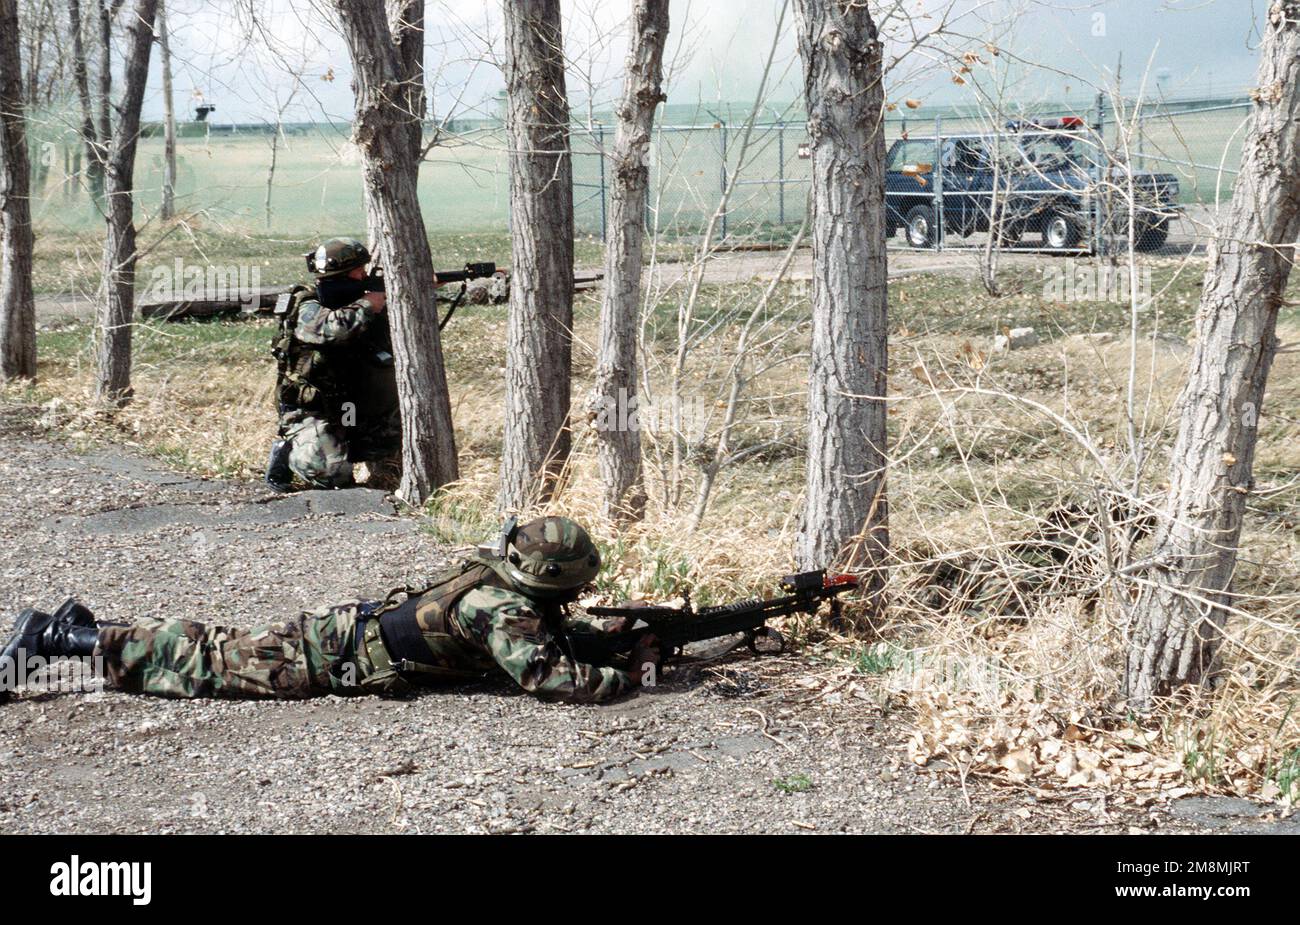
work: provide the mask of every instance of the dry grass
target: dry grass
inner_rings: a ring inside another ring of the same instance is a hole
[[[993,300],[962,278],[920,277],[893,285],[891,519],[890,612],[866,640],[839,640],[829,648],[838,667],[885,697],[903,695],[914,705],[919,740],[913,755],[1050,789],[1130,785],[1151,794],[1187,785],[1274,797],[1300,796],[1296,618],[1300,608],[1300,495],[1295,451],[1300,442],[1300,355],[1286,351],[1277,358],[1259,434],[1255,492],[1243,539],[1241,616],[1231,625],[1222,687],[1170,705],[1154,722],[1137,724],[1116,701],[1133,580],[1118,573],[1116,564],[1141,553],[1148,516],[1163,479],[1200,273],[1166,263],[1156,265],[1161,312],[1143,320],[1138,351],[1130,358],[1123,305],[1046,305],[1036,274],[1007,280],[1008,296]],[[690,461],[683,495],[674,504],[657,462],[669,435],[646,433],[651,503],[646,521],[622,532],[600,518],[592,430],[579,420],[561,494],[548,506],[592,525],[610,564],[597,589],[606,597],[673,598],[690,586],[701,603],[765,591],[788,569],[801,505],[806,332],[801,288],[785,285],[773,311],[791,312],[792,330],[776,349],[791,359],[752,380],[736,440],[768,443],[766,450],[724,471],[699,530],[688,521],[698,460]],[[134,404],[110,421],[97,416],[89,402],[88,330],[82,327],[44,334],[38,398],[47,404],[46,420],[84,438],[124,439],[190,469],[240,478],[257,478],[273,425],[268,322],[140,327]],[[484,306],[461,309],[445,340],[463,478],[428,502],[427,527],[438,541],[469,546],[492,531],[502,424],[505,308]],[[684,387],[707,413],[715,411],[735,332],[725,326],[698,347]],[[574,407],[590,389],[598,305],[587,295],[576,306]],[[1028,322],[1046,339],[1028,350],[992,355],[991,338],[1004,325]],[[1135,397],[1144,463],[1134,472],[1125,407],[1130,359],[1139,371]],[[714,303],[742,302],[754,294],[735,287],[705,293]],[[1284,318],[1283,342],[1300,339],[1300,318]],[[659,306],[669,327],[675,293]],[[667,351],[671,344],[652,335],[651,350]]]

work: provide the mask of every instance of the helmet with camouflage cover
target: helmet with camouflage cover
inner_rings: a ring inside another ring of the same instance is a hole
[[[512,522],[508,523],[502,537],[502,553],[501,571],[521,592],[532,595],[557,596],[576,591],[594,579],[601,565],[600,555],[586,530],[571,519],[557,516],[546,516],[512,528]]]
[[[315,250],[304,255],[309,271],[322,278],[345,274],[356,268],[365,266],[370,260],[370,253],[363,243],[353,238],[340,237],[330,239],[321,243]]]

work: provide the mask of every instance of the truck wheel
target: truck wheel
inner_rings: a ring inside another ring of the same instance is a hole
[[[1153,251],[1163,247],[1167,240],[1169,231],[1169,224],[1168,219],[1162,219],[1153,225],[1149,226],[1138,232],[1135,246],[1137,250],[1145,252]]]
[[[905,234],[907,242],[910,246],[917,248],[929,248],[933,246],[934,239],[933,216],[932,207],[924,205],[916,205],[906,215]]]
[[[1072,218],[1060,211],[1052,210],[1044,217],[1042,225],[1042,242],[1044,247],[1057,250],[1076,247],[1080,239],[1080,233],[1077,225]]]

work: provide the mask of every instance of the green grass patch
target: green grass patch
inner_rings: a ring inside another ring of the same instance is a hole
[[[814,785],[810,777],[802,773],[773,779],[771,783],[777,791],[788,794],[806,792],[812,789]]]
[[[886,674],[900,667],[907,659],[907,652],[887,643],[881,643],[858,650],[852,657],[851,661],[855,670],[861,673],[871,675],[881,675]]]

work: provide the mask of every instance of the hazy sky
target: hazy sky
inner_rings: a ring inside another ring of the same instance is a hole
[[[1014,79],[1009,95],[1028,99],[1088,96],[1109,80],[1121,58],[1124,90],[1135,93],[1146,71],[1148,94],[1185,96],[1243,90],[1253,79],[1259,28],[1268,0],[880,0],[873,10],[900,9],[917,17],[917,28],[930,29],[944,9],[955,8],[953,26],[966,40],[949,39],[950,47],[972,48],[991,61],[983,45],[989,40],[1006,51],[996,60]],[[176,66],[176,105],[185,113],[199,97],[216,105],[215,122],[271,120],[294,92],[285,120],[349,119],[353,110],[346,47],[334,29],[327,0],[254,0],[262,11],[260,31],[249,27],[248,0],[168,0]],[[792,5],[777,32],[782,0],[672,0],[669,54],[673,67],[669,90],[670,103],[750,104],[775,36],[770,102],[787,103],[801,94]],[[427,57],[439,116],[454,108],[468,115],[485,112],[503,83],[499,67],[501,14],[498,2],[429,0]],[[577,117],[586,111],[590,82],[598,110],[617,94],[625,49],[625,24],[631,0],[566,0],[566,51],[572,62],[568,87]],[[971,87],[954,84],[951,65],[922,50],[902,60],[886,80],[891,99],[909,96],[935,103],[956,103],[971,98]],[[157,61],[145,118],[162,116]],[[896,14],[885,32],[896,40],[902,20]],[[890,40],[886,57],[899,53],[902,45]],[[296,92],[293,73],[303,75]]]

